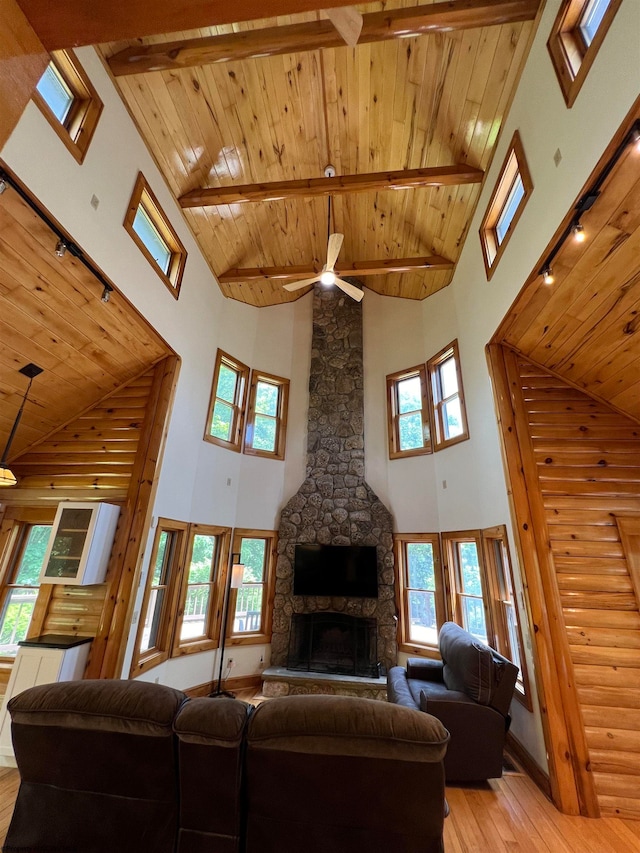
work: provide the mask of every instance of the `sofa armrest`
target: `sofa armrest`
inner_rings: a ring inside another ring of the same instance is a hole
[[[423,658],[408,658],[406,668],[407,678],[415,679],[425,681],[444,683],[443,672],[444,665],[442,661],[433,659]]]

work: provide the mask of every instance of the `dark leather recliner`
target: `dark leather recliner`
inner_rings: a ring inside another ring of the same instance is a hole
[[[512,700],[519,668],[454,623],[443,624],[439,634],[440,661],[421,658],[409,658],[406,668],[394,667],[389,670],[387,682],[388,701],[431,714],[438,718],[452,735],[445,760],[446,782],[479,781],[501,776],[506,733],[510,724],[509,707]]]

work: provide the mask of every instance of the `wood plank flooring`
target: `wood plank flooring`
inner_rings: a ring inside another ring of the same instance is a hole
[[[445,853],[640,853],[640,821],[629,821],[610,818],[596,820],[564,815],[557,811],[525,774],[508,772],[503,778],[473,787],[449,787],[446,792],[451,812],[445,823]],[[19,778],[17,770],[0,767],[0,845],[4,842],[18,788]]]

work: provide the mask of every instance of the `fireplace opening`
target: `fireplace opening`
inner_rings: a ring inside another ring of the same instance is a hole
[[[360,617],[330,612],[316,612],[308,614],[293,614],[292,618],[287,663],[287,668],[294,671],[309,671],[329,674],[348,675],[363,677],[379,677],[379,666],[377,660],[377,619]]]

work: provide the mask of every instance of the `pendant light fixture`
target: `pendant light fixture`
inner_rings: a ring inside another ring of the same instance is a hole
[[[19,372],[29,378],[29,382],[2,455],[0,463],[0,487],[7,486],[15,486],[17,483],[17,478],[8,466],[7,459],[14,437],[21,419],[24,408],[33,379],[36,376],[43,372],[43,369],[33,363],[29,363],[19,370]]]

